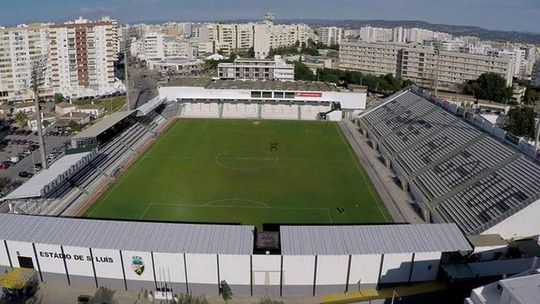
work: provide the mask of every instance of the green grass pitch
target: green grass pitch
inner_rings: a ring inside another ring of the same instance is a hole
[[[261,227],[263,223],[287,223],[308,224],[388,222],[392,220],[376,191],[336,123],[327,122],[227,120],[178,120],[87,212],[86,217],[196,222],[235,223],[255,225]]]

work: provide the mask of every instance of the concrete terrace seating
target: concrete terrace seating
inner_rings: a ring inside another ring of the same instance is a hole
[[[392,154],[404,149],[412,143],[415,143],[419,141],[423,138],[432,134],[452,124],[456,117],[444,111],[434,111],[422,117],[406,123],[398,130],[391,134],[386,134],[383,144],[388,150]]]
[[[463,145],[480,136],[482,132],[462,121],[458,121],[456,124],[449,127],[418,143],[415,147],[401,153],[396,157],[396,161],[404,170],[406,174],[410,175],[416,172],[422,168],[441,158],[446,156],[456,149]]]
[[[234,103],[224,103],[223,106],[223,112],[222,117],[229,118],[257,118],[258,114],[258,104]]]
[[[298,119],[298,106],[293,104],[287,105],[289,104],[279,104],[275,105],[271,104],[262,104],[262,111],[261,118],[266,119],[289,119],[293,120]]]
[[[474,234],[482,232],[499,223],[514,213],[524,208],[540,199],[540,166],[509,146],[505,145],[462,118],[442,108],[412,91],[408,90],[392,97],[360,117],[358,122],[360,127],[378,150],[387,165],[393,172],[405,190],[409,191],[420,207],[430,212],[433,220],[455,222],[466,234]]]
[[[525,206],[524,202],[531,202],[539,198],[540,188],[540,170],[538,170],[538,166],[523,157],[515,161],[474,184],[470,187],[449,198],[435,208],[448,220],[456,223],[468,233],[473,233],[479,231],[479,228],[493,221],[505,216],[506,213],[519,210]]]
[[[514,151],[490,138],[486,137],[481,140],[461,151],[445,161],[436,165],[426,172],[420,175],[413,182],[419,186],[430,199],[435,199],[465,183],[469,180],[485,172],[489,169],[498,164],[515,153]]]

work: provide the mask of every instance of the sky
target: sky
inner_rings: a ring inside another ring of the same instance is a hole
[[[23,23],[71,20],[79,16],[94,19],[107,14],[121,22],[152,21],[182,21],[248,19],[260,19],[265,12],[271,12],[279,19],[298,19],[302,18],[319,19],[345,19],[368,20],[376,19],[389,20],[419,20],[435,23],[459,25],[470,25],[497,30],[510,30],[540,33],[540,0],[218,0],[45,0],[0,0],[0,25],[6,26]]]

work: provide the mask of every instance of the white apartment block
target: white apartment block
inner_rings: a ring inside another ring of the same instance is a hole
[[[50,49],[49,58],[51,65],[54,91],[59,92],[66,96],[77,97],[107,94],[117,91],[120,87],[114,76],[114,64],[117,59],[118,42],[116,21],[106,18],[94,22],[79,18],[74,22],[50,25]]]
[[[254,31],[253,24],[224,24],[208,23],[206,24],[198,25],[192,35],[197,38],[199,46],[200,46],[199,53],[204,53],[221,51],[225,54],[228,55],[237,50],[241,50],[245,51],[253,47]]]
[[[308,26],[304,24],[278,25],[273,24],[273,22],[267,20],[267,21],[254,25],[254,29],[255,33],[254,38],[254,49],[255,57],[260,59],[265,58],[269,55],[270,50],[276,48],[290,46],[296,43],[307,43],[308,40],[316,37],[313,30]]]
[[[319,42],[321,42],[327,45],[333,45],[338,44],[340,43],[342,38],[343,38],[344,32],[342,28],[338,27],[319,27],[318,32]]]
[[[82,19],[67,23],[59,24],[36,24],[28,26],[24,25],[14,28],[0,29],[0,101],[16,100],[28,100],[34,98],[30,86],[31,63],[40,58],[45,58],[44,81],[40,90],[40,96],[51,96],[55,93],[76,97],[106,94],[118,90],[119,86],[114,77],[114,63],[117,59],[118,48],[116,22],[107,18],[95,22]]]
[[[157,32],[151,33],[146,33],[142,40],[142,51],[140,54],[140,58],[145,60],[156,59],[160,59],[165,57],[164,40],[164,34]]]
[[[387,42],[392,41],[393,36],[392,29],[372,27],[370,26],[365,26],[360,29],[360,38],[362,41],[369,42]]]
[[[290,81],[294,81],[294,65],[288,64],[279,56],[275,56],[273,60],[266,59],[238,58],[232,63],[220,63],[218,66],[218,77],[221,79],[248,80],[269,80]]]
[[[414,81],[418,85],[428,88],[434,88],[438,78],[437,87],[442,90],[453,92],[460,91],[463,84],[467,81],[477,79],[481,74],[491,72],[499,74],[506,79],[508,87],[512,84],[512,77],[513,71],[512,62],[506,57],[485,56],[443,51],[437,51],[433,46],[392,43],[373,43],[348,41],[340,44],[340,69],[353,70],[376,75],[390,74]]]
[[[34,24],[29,26],[24,25],[14,28],[0,29],[0,101],[13,100],[29,100],[33,98],[33,93],[31,89],[31,68],[32,62],[41,58],[47,54],[49,47],[48,42],[49,30],[47,25],[39,24]],[[50,68],[45,70],[46,71],[42,88],[42,94],[52,95],[52,80]]]
[[[431,40],[435,39],[444,41],[452,39],[452,35],[447,33],[430,31],[425,29],[397,27],[392,29],[388,28],[372,27],[368,25],[360,28],[361,29],[348,29],[344,31],[344,37],[352,39],[360,39],[365,42],[389,42],[406,43],[410,42],[415,43],[422,43],[426,40]]]

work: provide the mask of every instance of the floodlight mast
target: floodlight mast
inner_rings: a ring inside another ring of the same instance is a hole
[[[31,86],[33,90],[35,106],[36,108],[38,139],[40,150],[40,154],[43,168],[45,171],[48,167],[45,150],[44,137],[43,139],[42,121],[41,112],[39,102],[39,89],[42,85],[44,81],[44,71],[46,67],[47,60],[47,56],[41,56],[40,58],[32,62],[31,67]]]

